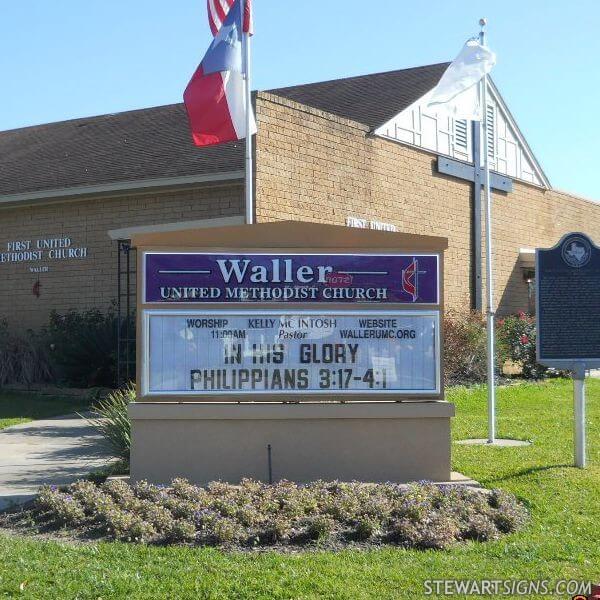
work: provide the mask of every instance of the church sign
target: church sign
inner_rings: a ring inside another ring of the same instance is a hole
[[[438,256],[434,254],[413,255],[397,254],[228,254],[147,252],[144,256],[145,288],[145,303],[178,303],[182,304],[267,302],[272,303],[378,303],[421,304],[434,305],[439,303],[439,271]]]
[[[450,479],[450,423],[455,406],[444,401],[442,358],[443,328],[443,260],[446,238],[292,221],[275,222],[133,235],[131,241],[137,255],[136,402],[131,404],[131,479],[165,483],[178,476],[203,485],[214,480],[238,482],[244,477],[265,481],[359,480],[404,482],[417,480],[446,481]]]

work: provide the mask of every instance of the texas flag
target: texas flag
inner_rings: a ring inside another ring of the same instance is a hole
[[[184,92],[184,99],[194,143],[198,146],[205,146],[246,138],[246,105],[244,89],[242,49],[242,33],[253,33],[248,0],[235,0],[223,23]],[[251,115],[251,134],[256,133],[255,116]]]

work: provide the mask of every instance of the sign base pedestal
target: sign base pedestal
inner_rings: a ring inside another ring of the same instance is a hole
[[[450,420],[454,413],[454,405],[446,402],[371,402],[282,404],[268,403],[133,403],[128,407],[132,424],[131,481],[145,479],[154,483],[168,484],[174,477],[185,477],[195,484],[204,485],[211,481],[220,480],[236,483],[245,477],[268,482],[283,479],[304,483],[318,479],[331,480],[382,482],[389,481],[401,483],[419,480],[450,481]]]

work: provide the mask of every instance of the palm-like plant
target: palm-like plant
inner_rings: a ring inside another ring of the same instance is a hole
[[[131,382],[123,388],[114,391],[105,397],[97,401],[93,408],[94,414],[92,418],[87,419],[105,439],[117,457],[129,463],[131,440],[131,428],[127,410],[128,404],[136,400],[135,383]]]

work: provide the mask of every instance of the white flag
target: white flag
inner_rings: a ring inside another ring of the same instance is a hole
[[[496,62],[496,55],[488,48],[482,45],[475,39],[469,39],[461,51],[444,73],[431,95],[428,103],[429,107],[447,112],[454,118],[481,121],[483,116],[479,100],[478,85],[484,76],[491,71]]]

